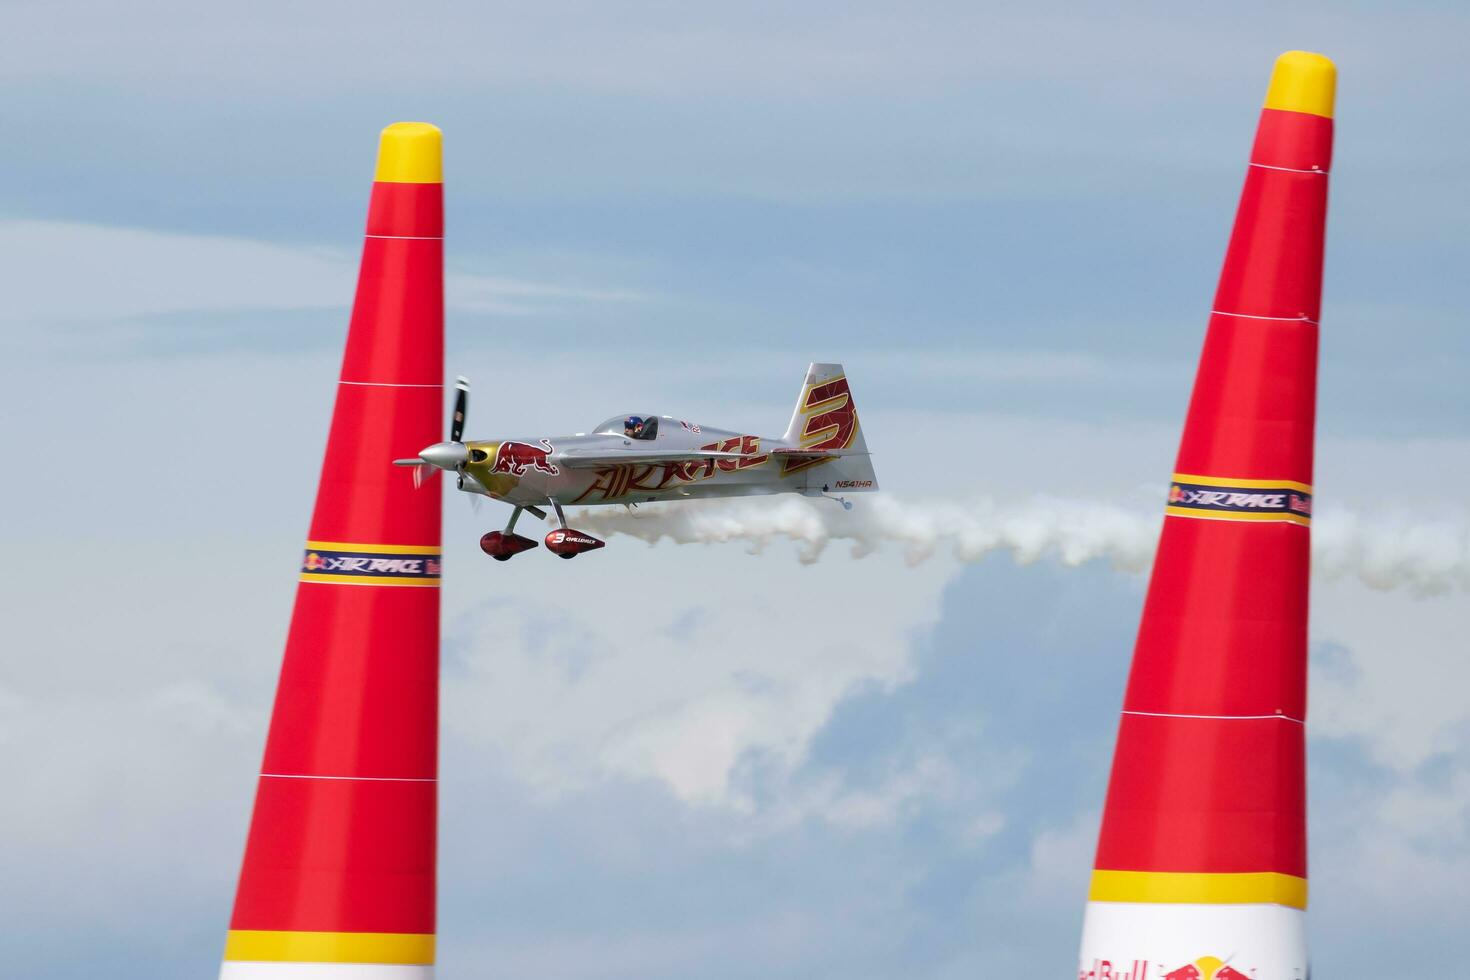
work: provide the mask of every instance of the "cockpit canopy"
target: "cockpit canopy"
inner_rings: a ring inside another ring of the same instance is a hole
[[[609,434],[622,436],[626,438],[648,441],[656,439],[659,419],[656,415],[640,413],[630,413],[609,418],[593,430],[596,434]]]

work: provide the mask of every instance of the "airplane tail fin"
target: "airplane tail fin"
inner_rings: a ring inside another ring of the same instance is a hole
[[[791,419],[783,439],[789,456],[782,461],[783,476],[806,472],[805,486],[813,490],[846,491],[878,490],[878,484],[848,381],[841,363],[811,363],[809,367]]]

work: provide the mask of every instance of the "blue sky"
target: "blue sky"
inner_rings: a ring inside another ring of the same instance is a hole
[[[778,432],[808,359],[846,362],[889,504],[864,503],[894,541],[859,559],[838,542],[809,562],[791,541],[647,546],[628,536],[586,563],[522,560],[512,581],[473,547],[502,514],[447,499],[440,975],[445,977],[1066,976],[1076,947],[1105,769],[1145,580],[1114,563],[1148,545],[1271,59],[1296,46],[1339,61],[1339,133],[1330,212],[1319,423],[1320,577],[1314,592],[1311,791],[1314,961],[1324,976],[1449,972],[1470,919],[1470,712],[1463,638],[1470,611],[1470,427],[1463,215],[1470,209],[1470,92],[1460,51],[1470,19],[1456,4],[1241,4],[1220,13],[1168,5],[586,4],[256,4],[228,10],[189,4],[17,3],[4,5],[0,168],[0,380],[6,393],[5,652],[0,658],[0,772],[14,791],[0,811],[0,959],[27,978],[208,976],[219,956],[335,378],[378,129],[397,119],[428,119],[446,130],[450,371],[475,378],[474,434],[570,432],[629,407]],[[1123,522],[1080,563],[1025,550],[1058,514],[1078,526]],[[659,581],[670,596],[638,636],[620,627],[622,584]],[[1005,548],[950,551],[945,532],[999,521]],[[548,391],[538,371],[550,363],[584,368],[584,384]],[[797,601],[824,616],[779,632]]]

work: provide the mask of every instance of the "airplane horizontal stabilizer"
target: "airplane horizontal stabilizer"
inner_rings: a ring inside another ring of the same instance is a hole
[[[839,458],[861,456],[867,456],[871,454],[864,450],[828,450],[789,448],[777,448],[770,451],[772,455],[790,458],[821,459]]]

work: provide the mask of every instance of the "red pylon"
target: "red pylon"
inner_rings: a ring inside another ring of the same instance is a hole
[[[220,977],[234,980],[262,977],[432,977],[434,958],[441,496],[437,485],[417,491],[410,473],[389,464],[441,439],[444,421],[441,133],[428,123],[397,123],[382,132],[360,273],[318,493],[303,563]]]
[[[1187,415],[1128,684],[1100,836],[1081,951],[1081,976],[1106,964],[1151,963],[1161,972],[1230,957],[1234,968],[1262,977],[1304,977],[1307,969],[1303,921],[1306,904],[1305,741],[1309,551],[1318,327],[1328,175],[1331,161],[1335,67],[1322,55],[1289,51],[1277,60],[1260,121]]]

